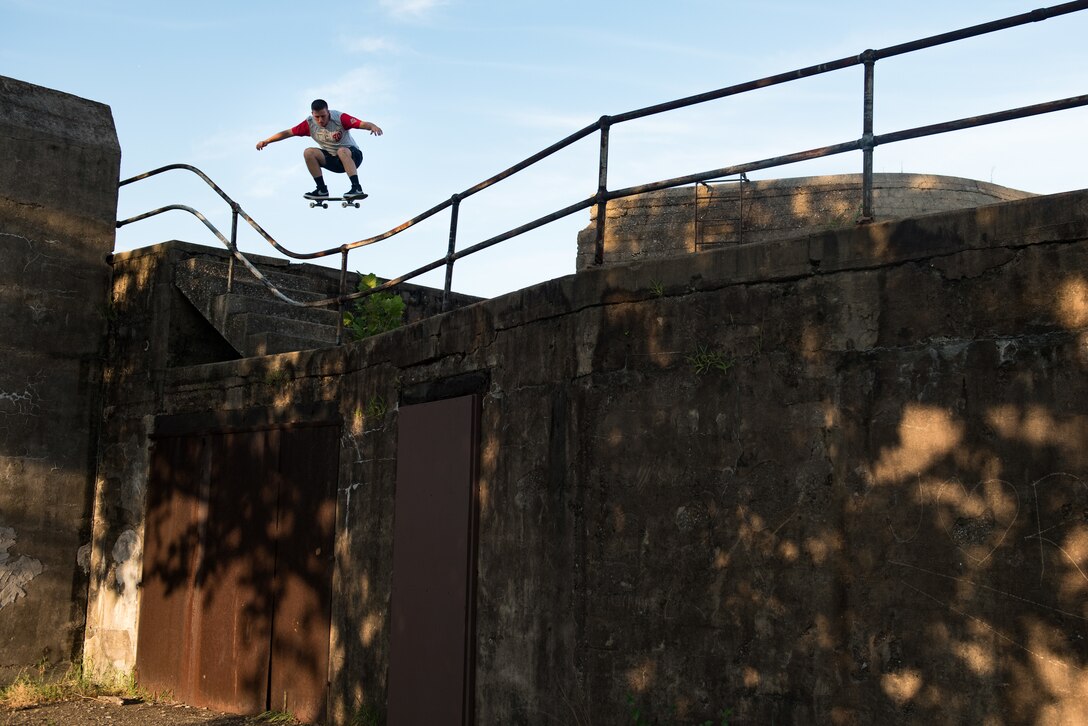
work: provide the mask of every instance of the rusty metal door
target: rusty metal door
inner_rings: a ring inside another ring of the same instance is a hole
[[[272,628],[269,685],[269,708],[284,710],[307,722],[324,721],[328,681],[328,665],[331,624],[332,574],[335,519],[335,492],[339,463],[339,441],[335,429],[308,428],[294,431],[279,442],[280,463],[277,475],[281,480],[276,532],[277,556],[274,586],[275,607]]]
[[[272,480],[275,447],[269,445],[270,431],[210,435],[211,459],[206,536],[198,579],[200,627],[195,633],[195,688],[198,705],[222,711],[250,713],[266,711],[269,647],[274,602],[270,586],[275,574],[275,549],[274,528],[279,482]]]
[[[191,702],[194,697],[192,684],[178,675],[190,672],[192,651],[182,633],[192,632],[198,626],[193,623],[197,571],[201,557],[206,495],[204,484],[207,480],[208,450],[202,437],[165,438],[156,442],[151,454],[144,548],[144,569],[138,635],[137,667],[142,688],[154,693],[169,691],[180,701]]]
[[[473,395],[399,408],[391,606],[390,663],[388,694],[388,722],[390,726],[425,724],[472,724],[474,711],[475,599],[479,396]]]
[[[282,708],[309,722],[324,718],[330,626],[333,528],[339,445],[336,426],[273,427],[254,431],[207,432],[157,438],[152,461],[137,665],[140,684],[152,690],[168,690],[184,702],[230,712],[251,713]]]

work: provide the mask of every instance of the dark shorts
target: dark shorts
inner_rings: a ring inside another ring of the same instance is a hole
[[[321,149],[324,158],[321,166],[333,172],[340,173],[346,173],[341,160],[335,155],[331,154],[323,149]],[[363,156],[362,151],[357,147],[349,147],[351,152],[352,158],[357,168],[361,163]]]

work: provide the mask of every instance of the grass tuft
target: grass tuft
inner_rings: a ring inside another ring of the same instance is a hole
[[[159,700],[142,691],[137,685],[133,673],[109,669],[94,677],[78,664],[72,664],[62,673],[55,669],[50,669],[44,662],[33,670],[20,673],[13,682],[0,688],[0,707],[11,709],[24,709],[55,702],[80,698],[95,698],[109,696],[135,700]]]

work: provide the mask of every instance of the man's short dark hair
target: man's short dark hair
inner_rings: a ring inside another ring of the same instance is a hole
[[[319,111],[327,109],[328,105],[326,101],[322,99],[315,99],[311,104],[311,111]]]

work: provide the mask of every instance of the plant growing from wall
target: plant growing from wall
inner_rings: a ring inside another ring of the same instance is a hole
[[[366,407],[366,417],[370,419],[380,419],[384,418],[388,411],[388,406],[383,397],[378,395],[368,400]]]
[[[728,372],[735,362],[734,358],[727,359],[719,351],[711,351],[706,345],[699,345],[694,352],[686,357],[687,362],[691,365],[696,375],[704,375],[715,370],[723,374]]]
[[[405,303],[398,293],[378,292],[356,300],[352,311],[344,311],[343,318],[344,327],[358,340],[400,327],[403,323]],[[357,290],[361,292],[374,289],[379,285],[377,275],[371,274],[361,275]]]

